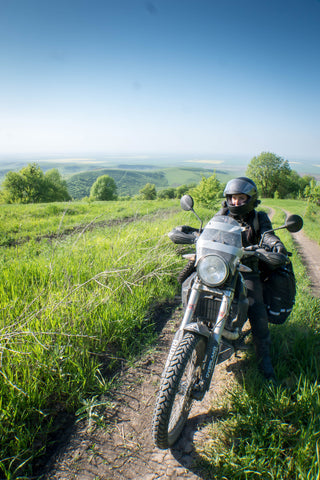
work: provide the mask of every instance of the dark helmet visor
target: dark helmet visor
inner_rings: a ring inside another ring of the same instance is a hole
[[[224,196],[238,194],[245,194],[251,197],[257,194],[257,189],[254,183],[253,182],[243,178],[237,178],[228,182],[224,191]]]

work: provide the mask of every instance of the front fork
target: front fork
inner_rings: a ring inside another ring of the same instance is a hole
[[[234,292],[227,290],[223,294],[217,319],[213,331],[209,335],[207,339],[207,347],[205,363],[202,372],[201,379],[195,387],[193,394],[193,398],[197,400],[202,400],[205,394],[210,388],[211,381],[218,358],[220,350],[222,333],[230,310]]]
[[[233,291],[224,292],[220,306],[219,312],[215,326],[212,332],[208,338],[207,353],[206,361],[204,370],[202,375],[203,379],[204,385],[203,384],[204,393],[209,389],[212,377],[219,353],[221,341],[221,338],[224,328],[230,309],[231,304],[233,299]]]
[[[205,325],[193,321],[193,317],[195,312],[200,295],[204,288],[201,283],[196,281],[192,288],[182,321],[179,329],[176,333],[172,343],[167,361],[167,365],[186,331],[190,331],[207,338],[207,345],[205,361],[202,371],[201,379],[196,388],[193,395],[197,400],[201,400],[209,389],[212,377],[219,353],[222,333],[229,313],[234,294],[234,289],[225,289],[222,293],[221,290],[217,291],[218,296],[222,296],[220,306],[215,325],[212,331]]]

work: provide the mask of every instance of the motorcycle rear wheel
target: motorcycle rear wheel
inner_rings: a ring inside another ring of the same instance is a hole
[[[172,446],[176,442],[182,431],[187,420],[193,402],[192,393],[193,388],[199,380],[201,376],[201,371],[206,351],[206,339],[203,337],[191,332],[187,332],[178,346],[171,359],[162,377],[155,408],[153,420],[153,437],[155,445],[161,449],[166,449]]]

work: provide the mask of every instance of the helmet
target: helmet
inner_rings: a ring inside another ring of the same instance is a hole
[[[251,211],[260,203],[258,200],[258,194],[256,184],[250,179],[246,177],[239,177],[229,181],[227,184],[223,194],[226,198],[228,207],[231,213],[235,215],[240,217],[245,215]],[[231,196],[236,194],[244,194],[249,197],[245,203],[239,206],[231,205]]]

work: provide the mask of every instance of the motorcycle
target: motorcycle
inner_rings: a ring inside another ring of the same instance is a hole
[[[167,449],[174,445],[181,433],[187,420],[194,400],[201,401],[209,388],[216,365],[229,359],[244,343],[244,338],[250,331],[243,332],[242,327],[247,319],[248,302],[242,272],[251,270],[240,261],[249,256],[257,256],[259,260],[268,264],[270,268],[276,268],[288,261],[288,256],[265,250],[263,246],[263,235],[258,246],[243,247],[241,234],[243,227],[234,219],[228,216],[214,216],[203,229],[202,222],[193,208],[194,204],[192,196],[184,195],[181,199],[180,203],[183,210],[193,212],[201,223],[199,231],[188,226],[184,231],[176,231],[169,235],[174,243],[196,244],[196,254],[183,255],[190,261],[183,272],[184,280],[182,284],[182,301],[184,313],[180,326],[174,337],[162,375],[153,416],[152,431],[155,445],[161,449]],[[285,224],[269,232],[285,228],[292,233],[302,229],[303,219],[297,215],[289,215]]]

